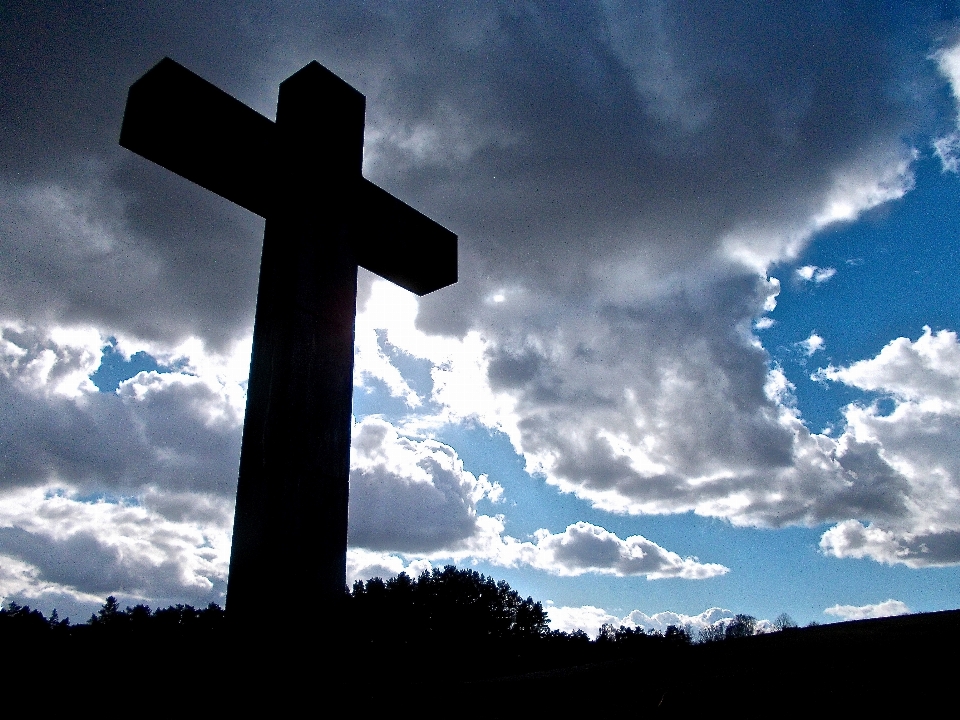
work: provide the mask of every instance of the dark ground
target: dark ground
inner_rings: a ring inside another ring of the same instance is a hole
[[[878,717],[960,717],[960,659],[960,611],[942,612],[831,624],[702,645],[675,648],[655,656],[642,656],[565,669],[467,684],[469,694],[477,698],[503,698],[513,712],[626,712],[635,717],[687,717],[715,715],[742,717],[854,717],[869,714]],[[507,712],[492,712],[490,717],[507,717]]]
[[[469,654],[454,646],[386,652],[350,646],[349,639],[336,651],[325,638],[309,642],[309,628],[293,632],[287,643],[257,643],[245,638],[234,642],[222,634],[182,637],[174,633],[150,636],[77,634],[70,636],[2,637],[4,699],[9,706],[19,699],[40,710],[92,710],[103,715],[188,716],[239,712],[285,716],[391,715],[406,709],[418,716],[487,718],[582,714],[597,717],[689,717],[710,715],[744,717],[850,717],[868,714],[878,717],[957,717],[960,640],[960,610],[818,626],[694,646],[654,643],[624,649],[592,643],[551,654],[549,647],[472,648]]]

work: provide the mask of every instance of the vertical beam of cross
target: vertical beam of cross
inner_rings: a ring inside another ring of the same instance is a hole
[[[227,595],[227,610],[232,624],[247,630],[269,630],[265,599],[291,587],[321,617],[330,617],[344,596],[357,268],[359,264],[421,295],[457,281],[456,236],[361,176],[365,97],[315,61],[281,83],[275,124],[166,57],[130,88],[119,144],[266,218]]]
[[[263,614],[263,596],[274,585],[293,587],[308,603],[333,603],[344,590],[354,345],[354,320],[357,286],[357,262],[351,247],[348,223],[352,220],[355,190],[361,180],[364,116],[364,97],[315,62],[281,83],[276,122],[278,167],[274,204],[265,229],[246,418],[244,426],[227,602],[231,618],[250,624]]]

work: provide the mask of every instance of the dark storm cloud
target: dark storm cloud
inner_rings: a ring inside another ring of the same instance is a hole
[[[93,264],[55,258],[58,238],[50,237],[20,265],[29,288],[13,283],[4,310],[35,315],[38,286],[46,287],[57,319],[101,321],[138,335],[170,339],[193,333],[216,345],[250,327],[261,223],[133,156],[115,145],[128,84],[167,54],[271,116],[278,82],[314,57],[324,62],[368,95],[368,154],[374,178],[460,232],[464,245],[463,285],[442,303],[427,301],[422,322],[439,329],[469,326],[477,283],[509,280],[557,287],[565,294],[588,278],[590,262],[623,253],[648,253],[652,262],[683,265],[701,258],[725,232],[762,214],[807,212],[833,171],[878,145],[898,140],[913,111],[890,86],[920,49],[895,43],[883,12],[864,5],[824,10],[742,5],[686,7],[682,4],[459,4],[453,9],[388,4],[228,6],[33,3],[6,8],[2,17],[2,91],[0,152],[5,182],[27,188],[57,185],[91,198],[84,213],[118,228],[140,256],[121,268],[132,248],[114,248]],[[8,247],[20,247],[21,227],[4,236]],[[80,278],[61,289],[57,281],[73,269]],[[417,137],[433,138],[417,152]],[[70,286],[86,282],[86,294]]]
[[[489,363],[487,372],[490,385],[494,390],[500,390],[518,387],[531,381],[536,377],[543,360],[535,351],[527,350],[520,354],[513,354],[507,351],[502,351],[494,354]]]
[[[960,558],[960,531],[955,530],[946,532],[916,535],[911,538],[904,557],[917,566],[930,566],[956,564]]]
[[[259,252],[258,223],[224,201],[213,198],[122,150],[117,143],[127,87],[165,54],[175,55],[235,93],[249,69],[248,57],[256,57],[263,48],[246,12],[199,9],[190,3],[150,7],[137,3],[33,3],[7,6],[2,15],[0,110],[3,199],[3,283],[7,289],[0,313],[34,322],[93,323],[146,339],[174,340],[193,333],[216,347],[236,336],[252,319]],[[223,47],[244,47],[245,53],[223,53]],[[87,231],[88,238],[77,238],[77,229]]]
[[[613,257],[643,257],[665,271],[711,259],[711,252],[725,233],[767,217],[794,218],[812,213],[833,173],[881,147],[895,145],[912,120],[913,108],[890,89],[907,58],[891,54],[890,26],[868,7],[840,11],[825,18],[814,10],[744,6],[694,8],[665,3],[630,11],[615,3],[571,17],[568,5],[501,15],[481,46],[456,51],[473,62],[456,62],[462,81],[442,95],[478,127],[489,128],[485,144],[477,148],[468,167],[454,162],[404,175],[412,190],[434,173],[448,173],[443,188],[457,204],[448,212],[465,220],[467,250],[497,282],[521,281],[582,293],[592,263]],[[419,81],[442,60],[417,64]],[[395,83],[405,100],[417,89]],[[402,156],[383,165],[402,168]],[[442,125],[439,114],[423,123]],[[446,84],[438,76],[430,87]]]
[[[160,4],[145,2],[6,2],[0,16],[0,51],[5,72],[0,77],[0,90],[4,99],[0,114],[5,131],[0,141],[5,172],[23,180],[48,180],[52,175],[62,176],[83,167],[87,162],[122,156],[124,152],[116,145],[128,86],[164,55],[176,56],[233,93],[238,93],[250,73],[251,63],[267,50],[270,37],[259,29],[260,11],[238,5],[222,6],[173,1]]]
[[[169,592],[169,580],[176,577],[176,573],[171,573],[171,567],[160,567],[153,570],[157,573],[156,577],[146,577],[140,568],[125,566],[120,548],[104,546],[93,532],[79,533],[66,540],[56,541],[16,528],[0,528],[0,552],[27,562],[37,569],[40,581],[68,586],[82,593],[105,596],[119,589],[135,593],[149,584],[151,591],[156,592],[161,589],[156,581],[162,578],[166,580],[164,589]]]

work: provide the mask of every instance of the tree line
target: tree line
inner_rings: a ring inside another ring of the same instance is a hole
[[[386,663],[398,652],[434,651],[465,647],[476,652],[506,646],[529,653],[536,647],[563,655],[581,652],[593,645],[600,654],[620,654],[645,646],[679,647],[747,637],[758,633],[758,621],[745,613],[696,631],[689,627],[671,625],[663,631],[608,624],[601,625],[595,640],[580,629],[569,633],[550,629],[548,614],[540,602],[522,596],[507,584],[475,571],[450,565],[424,572],[414,579],[404,572],[387,580],[379,578],[355,582],[351,590],[345,593],[343,613],[344,642],[382,657]],[[85,635],[204,635],[226,632],[228,619],[223,609],[214,602],[203,608],[180,604],[154,610],[142,603],[122,609],[115,596],[109,596],[102,607],[84,623],[71,624],[69,618],[60,619],[56,608],[48,618],[39,611],[12,601],[0,610],[0,636],[51,634],[58,636]],[[797,625],[784,613],[773,622],[774,630],[787,630]],[[274,614],[281,626],[285,610],[267,602],[263,612]],[[307,622],[323,622],[318,617]]]

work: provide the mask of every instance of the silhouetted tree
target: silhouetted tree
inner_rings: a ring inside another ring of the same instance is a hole
[[[477,572],[448,565],[444,568],[425,571],[415,580],[404,572],[384,582],[381,578],[355,582],[350,596],[354,618],[378,618],[376,631],[368,627],[366,632],[370,639],[379,639],[402,632],[406,642],[474,639],[474,641],[501,638],[534,638],[542,636],[548,632],[548,617],[541,604],[528,596],[525,600],[504,581],[497,582]],[[363,631],[363,623],[354,623]]]
[[[752,616],[743,614],[737,614],[734,619],[727,624],[724,633],[726,639],[738,638],[751,636],[755,634],[757,622],[756,618]]]
[[[668,642],[674,645],[689,645],[692,643],[692,639],[688,631],[685,627],[673,625],[669,625],[664,634],[664,639]]]
[[[127,618],[125,613],[120,608],[117,599],[112,595],[107,597],[104,604],[97,613],[91,616],[89,624],[103,628],[114,628],[125,622]]]
[[[517,605],[514,620],[513,632],[518,636],[527,637],[541,637],[548,632],[549,619],[540,602],[534,601],[529,595],[525,600]]]
[[[49,619],[47,620],[49,628],[60,630],[68,628],[70,624],[70,620],[69,617],[60,620],[58,612],[56,608],[54,608]]]
[[[151,625],[152,615],[150,607],[143,604],[139,604],[131,608],[129,605],[126,609],[125,614],[127,617],[127,624],[134,630],[138,630],[141,628],[145,628]]]
[[[47,620],[39,610],[32,609],[28,606],[22,606],[13,601],[9,601],[6,608],[0,609],[0,627],[6,632],[18,635],[32,635],[46,632],[49,628]]]
[[[599,644],[613,643],[617,641],[617,632],[614,626],[610,623],[603,623],[599,629],[596,641]]]
[[[777,616],[773,622],[774,631],[781,631],[797,627],[797,623],[786,613],[782,613]]]
[[[698,636],[698,642],[702,644],[716,642],[725,639],[725,625],[721,621],[700,629]]]

